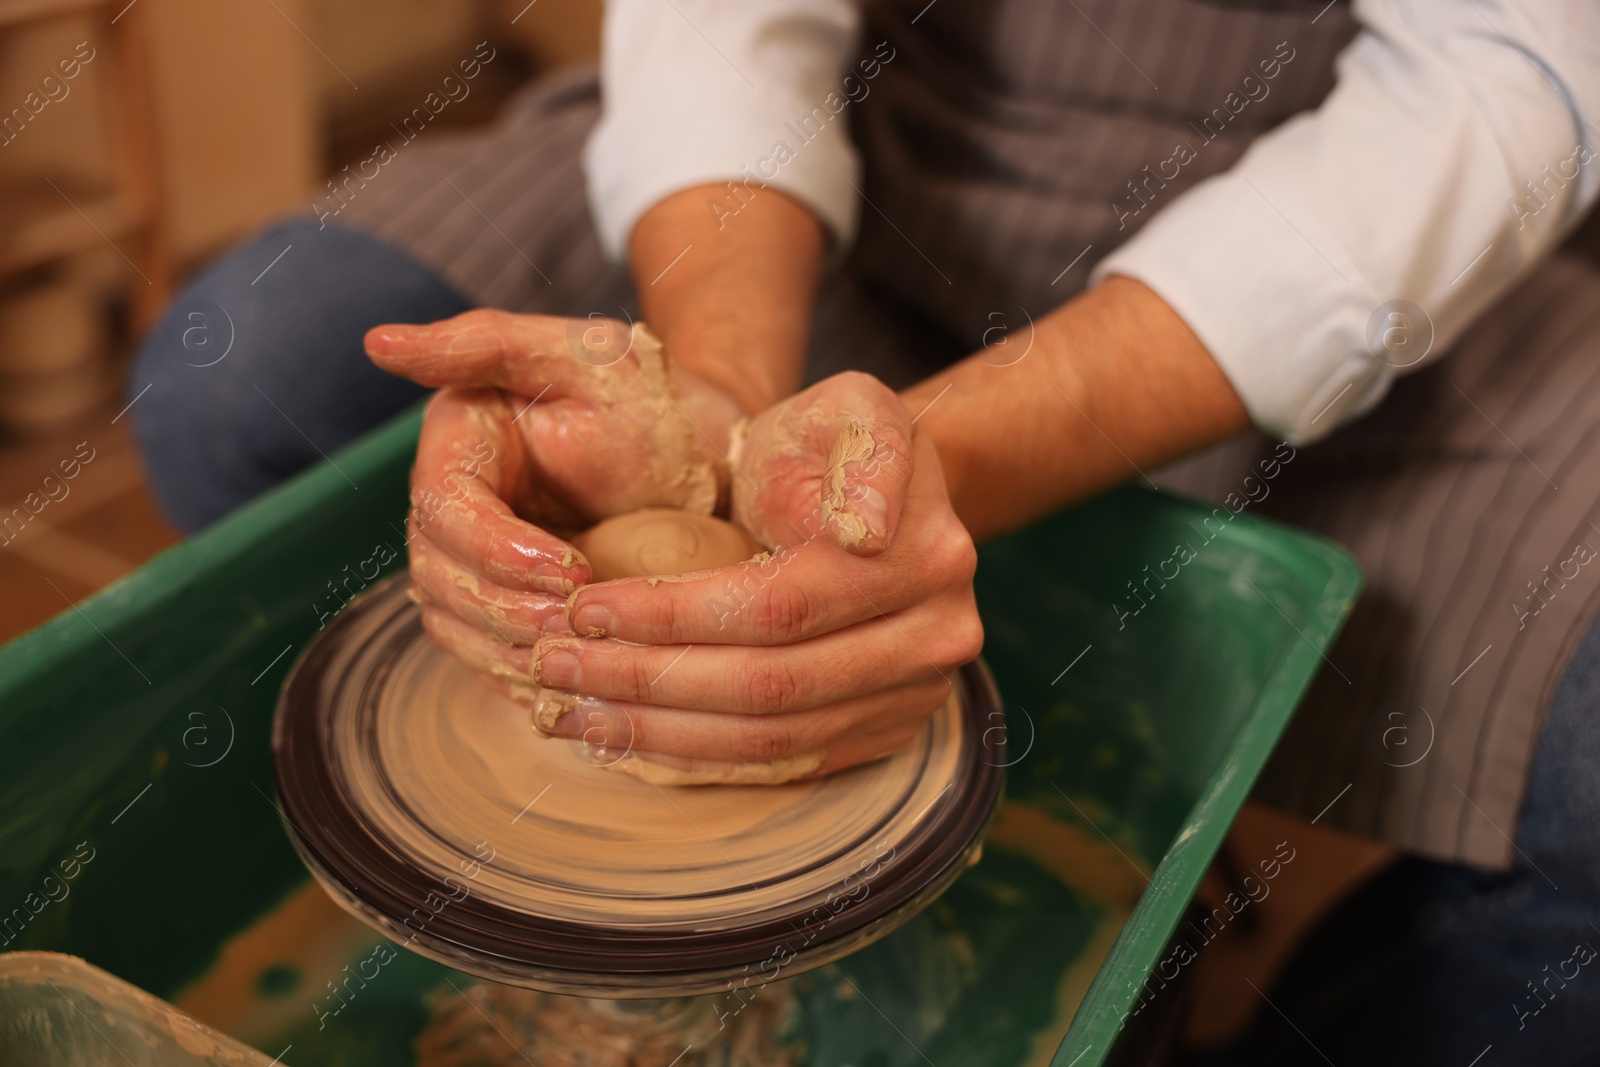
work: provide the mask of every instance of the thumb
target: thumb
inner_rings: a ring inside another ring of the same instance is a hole
[[[911,417],[896,395],[872,375],[848,371],[822,381],[769,409],[736,429],[730,448],[734,518],[766,544],[773,545],[819,535],[857,556],[878,556],[891,542],[909,486],[913,462]]]
[[[869,419],[845,410],[828,457],[821,488],[821,512],[824,533],[840,547],[858,556],[877,556],[890,546],[903,507],[912,469],[910,446],[912,428],[902,406],[896,401],[891,408],[879,407],[867,413]]]

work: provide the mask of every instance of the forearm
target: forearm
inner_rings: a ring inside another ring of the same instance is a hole
[[[823,229],[810,211],[791,198],[771,188],[739,187],[743,204],[735,214],[710,210],[709,203],[734,204],[725,185],[694,187],[665,198],[642,217],[630,236],[630,258],[645,320],[662,339],[673,360],[723,389],[749,413],[760,411],[797,390],[801,384],[811,318],[825,244]]]
[[[1143,283],[1115,276],[1034,323],[1030,349],[1027,325],[1012,330],[1004,345],[978,353],[905,392],[905,403],[938,447],[956,511],[977,540],[1000,534],[1247,427],[1250,421],[1239,397],[1200,340],[1167,304]]]

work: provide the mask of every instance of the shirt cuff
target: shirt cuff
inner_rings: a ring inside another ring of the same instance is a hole
[[[720,79],[708,79],[709,85],[679,78],[647,102],[631,101],[625,116],[604,118],[586,148],[585,160],[591,203],[604,252],[615,261],[625,261],[629,235],[643,214],[669,195],[698,185],[721,185],[706,197],[707,215],[724,225],[765,188],[776,189],[796,199],[815,214],[830,234],[836,254],[848,247],[856,232],[860,201],[851,183],[859,184],[859,161],[846,132],[846,116],[824,103],[710,108],[703,102],[726,98],[728,84]]]
[[[1403,315],[1390,327],[1415,331],[1408,337],[1391,335],[1391,343],[1370,348],[1366,334],[1379,299],[1335,239],[1309,213],[1298,209],[1291,191],[1259,186],[1238,173],[1225,173],[1203,183],[1164,210],[1143,230],[1096,266],[1090,284],[1116,273],[1139,280],[1161,296],[1190,326],[1216,360],[1259,428],[1297,445],[1315,441],[1379,402],[1398,371],[1416,361],[1405,345],[1426,346],[1432,327]]]

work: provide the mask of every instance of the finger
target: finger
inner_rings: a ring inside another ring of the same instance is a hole
[[[414,589],[423,602],[446,610],[471,626],[488,631],[504,643],[530,646],[548,631],[552,622],[558,624],[556,632],[568,632],[564,616],[566,601],[562,597],[546,593],[530,593],[507,589],[481,577],[423,535],[412,539],[410,546],[410,574]]]
[[[884,385],[867,375],[859,375],[866,383],[844,394],[829,429],[836,431],[824,475],[821,512],[825,532],[842,549],[861,556],[877,556],[889,547],[899,521],[912,472],[912,429],[909,413]]]
[[[827,749],[822,764],[813,771],[803,776],[809,778],[823,777],[845,769],[892,755],[913,742],[924,728],[925,724],[919,722],[846,739]]]
[[[542,690],[527,684],[510,682],[479,671],[472,671],[473,679],[489,690],[516,703],[531,707]]]
[[[381,368],[431,387],[493,387],[532,397],[549,388],[554,397],[587,395],[607,369],[622,363],[633,343],[629,324],[607,319],[576,320],[564,317],[516,314],[493,309],[478,309],[426,325],[385,324],[369,330],[364,339],[367,354]]]
[[[937,593],[969,588],[977,561],[971,537],[953,513],[932,444],[919,438],[916,443],[916,473],[906,495],[900,530],[891,550],[874,559],[858,558],[819,536],[796,547],[779,546],[769,559],[743,563],[668,582],[628,579],[582,587],[569,600],[567,620],[573,632],[646,644],[717,644],[772,645],[794,643],[886,613],[893,614]]]
[[[412,476],[412,524],[445,551],[487,580],[510,590],[568,595],[591,577],[587,563],[569,543],[517,517],[505,499],[524,474],[525,458],[511,426],[512,413],[506,397],[497,391],[445,389],[433,396],[426,413]]]
[[[954,668],[976,656],[983,634],[967,593],[926,602],[913,611],[871,620],[795,644],[767,647],[703,645],[637,645],[610,639],[546,636],[535,647],[535,677],[541,685],[598,697],[675,707],[760,714],[802,710],[936,677],[948,680]]]
[[[768,558],[684,575],[667,582],[630,578],[594,584],[578,589],[569,600],[566,615],[570,631],[594,637],[606,636],[641,644],[785,645],[911,606],[926,594],[902,574],[888,575],[873,572],[869,564],[822,538],[796,548],[781,547]]]
[[[595,748],[616,751],[638,750],[673,756],[732,761],[760,761],[787,758],[832,746],[857,735],[924,722],[947,698],[951,687],[938,678],[818,708],[769,716],[735,715],[579,697],[573,710],[557,719],[548,731],[553,736],[583,741]]]
[[[471,625],[444,609],[425,604],[421,610],[421,619],[425,631],[436,644],[459,659],[476,672],[503,684],[507,688],[500,690],[522,703],[531,703],[539,696],[529,669],[530,651],[527,647],[515,646],[498,639],[482,629]]]

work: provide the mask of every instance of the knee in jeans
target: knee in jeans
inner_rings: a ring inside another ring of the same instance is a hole
[[[436,275],[398,249],[361,233],[302,220],[277,226],[218,260],[180,294],[142,346],[127,385],[131,415],[158,497],[173,520],[192,530],[261,492],[421,398],[423,388],[380,371],[365,358],[361,339],[368,328],[389,321],[429,321],[466,311],[468,303]]]
[[[214,502],[223,498],[229,485],[240,484],[250,422],[238,393],[239,378],[224,368],[238,342],[228,317],[216,303],[188,291],[179,297],[144,341],[130,371],[126,392],[131,405],[129,416],[158,500],[172,521],[185,529],[196,529],[221,514]]]

